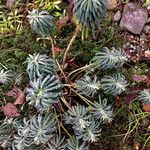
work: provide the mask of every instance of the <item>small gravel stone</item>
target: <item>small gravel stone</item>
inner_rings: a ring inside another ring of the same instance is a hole
[[[118,10],[114,16],[113,20],[114,18],[114,21],[118,22],[121,18],[121,12]]]

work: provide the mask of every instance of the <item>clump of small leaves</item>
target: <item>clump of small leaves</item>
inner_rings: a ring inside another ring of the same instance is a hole
[[[49,76],[43,77],[42,76],[37,79],[36,79],[33,81],[31,81],[29,86],[26,90],[27,96],[26,95],[26,100],[29,101],[29,105],[33,105],[35,107],[39,110],[44,110],[49,108],[53,103],[57,103],[58,102],[58,98],[61,96],[62,92],[62,85],[58,79],[53,75],[54,76]]]
[[[87,96],[94,96],[95,92],[96,94],[97,92],[100,88],[101,85],[99,80],[98,80],[96,76],[95,75],[93,79],[89,76],[88,75],[86,76],[85,77],[80,79],[76,81],[76,85],[75,86],[78,92]]]
[[[34,53],[33,55],[29,55],[29,56],[26,61],[25,63],[27,63],[27,68],[26,70],[29,76],[30,80],[36,79],[36,78],[41,76],[42,75],[46,75],[51,74],[51,75],[55,73],[55,68],[54,61],[52,59],[45,55],[39,54]]]
[[[5,71],[3,68],[1,71],[0,69],[0,83],[2,84],[6,84],[12,82],[14,79],[14,73],[13,72],[9,70]]]
[[[108,75],[101,79],[101,83],[102,89],[103,89],[105,93],[114,95],[115,96],[120,94],[124,91],[126,90],[127,85],[127,81],[125,80],[125,76],[119,73],[118,74],[110,75]]]
[[[139,101],[140,101],[145,104],[150,104],[150,90],[149,89],[145,89],[139,93],[139,98],[138,96]]]
[[[100,96],[99,95],[99,99],[98,103],[96,100],[94,103],[92,109],[92,113],[95,119],[97,120],[101,120],[105,122],[110,122],[112,121],[112,117],[113,113],[112,106],[107,104],[107,99],[102,100]]]
[[[96,67],[104,70],[109,69],[116,68],[120,68],[128,61],[127,54],[121,49],[117,49],[113,48],[110,50],[106,47],[104,47],[100,52],[96,53],[96,54],[91,61],[92,62],[94,63]]]
[[[37,33],[42,35],[43,36],[48,36],[52,34],[53,34],[55,26],[54,18],[47,12],[49,11],[41,11],[37,9],[32,10],[34,11],[28,11],[28,13],[29,13],[27,17],[31,26],[32,30],[33,30]]]
[[[106,11],[107,5],[107,4],[106,0],[93,0],[95,1],[91,0],[74,0],[73,3],[74,1],[74,6],[73,10],[74,16],[77,22],[77,24],[79,24],[82,30],[83,36],[85,31],[86,33],[87,35],[87,33],[89,29],[89,28],[93,28],[94,29],[99,20],[103,17],[104,17]]]
[[[75,149],[82,150],[88,150],[89,148],[89,146],[85,143],[87,142],[81,141],[77,138],[74,136],[72,137],[68,140],[68,141],[66,145],[66,149],[69,150],[77,150]]]

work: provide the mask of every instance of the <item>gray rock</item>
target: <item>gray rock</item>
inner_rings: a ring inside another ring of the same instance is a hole
[[[135,34],[140,34],[144,26],[147,21],[148,17],[148,13],[146,9],[147,8],[138,7],[136,4],[132,3],[127,3],[124,7],[124,8],[121,21],[120,23],[120,27],[126,29],[131,32]]]
[[[114,16],[114,18],[113,16],[114,21],[118,22],[121,18],[121,12],[118,10]]]

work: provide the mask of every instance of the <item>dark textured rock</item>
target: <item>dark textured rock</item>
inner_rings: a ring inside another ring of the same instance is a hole
[[[133,3],[129,3],[125,5],[124,8],[121,21],[120,23],[120,27],[126,29],[131,32],[135,34],[140,34],[144,26],[147,21],[148,17],[148,13],[146,9],[146,8],[139,7],[135,4]]]

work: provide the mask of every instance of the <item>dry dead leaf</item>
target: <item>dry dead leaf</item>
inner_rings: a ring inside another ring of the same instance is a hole
[[[69,18],[69,16],[65,16],[63,17],[56,22],[57,31],[58,29],[59,31],[62,27],[63,26],[68,22]]]
[[[145,111],[146,112],[150,112],[150,104],[142,104],[144,112]]]
[[[13,104],[15,105],[19,105],[24,103],[25,99],[25,96],[23,92],[21,90],[18,96],[18,97]]]
[[[25,100],[25,96],[22,90],[21,90],[15,86],[11,89],[11,90],[6,93],[6,95],[12,97],[16,99],[14,103],[14,105],[16,105],[23,104]]]
[[[15,85],[11,90],[6,93],[7,96],[11,97],[16,99],[18,96],[18,89]]]
[[[115,99],[115,105],[116,107],[120,107],[123,106],[123,101],[119,98],[121,97],[116,96]]]
[[[149,78],[147,77],[149,76],[143,75],[132,75],[132,80],[139,83],[140,82],[145,82],[143,83],[148,82],[146,83],[150,82]]]
[[[7,103],[6,105],[1,107],[0,110],[3,111],[4,115],[7,117],[11,118],[20,116],[19,110],[15,107],[17,106],[15,106],[11,103]]]
[[[62,49],[61,49],[57,46],[53,46],[55,47],[51,50],[55,53],[57,53],[62,51]]]
[[[124,101],[128,104],[136,99],[138,96],[139,91],[143,90],[145,88],[142,86],[138,86],[140,87],[130,87],[127,92],[125,96],[123,98]]]

